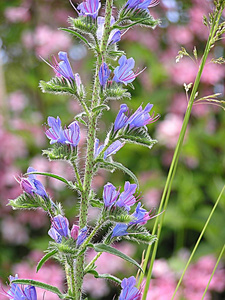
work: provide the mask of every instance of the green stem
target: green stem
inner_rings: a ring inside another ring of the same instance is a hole
[[[222,258],[223,253],[225,249],[225,243],[221,251],[215,266],[213,271],[211,275],[208,283],[205,290],[203,295],[201,299],[202,300],[203,300],[205,296],[211,281],[213,277],[219,263],[221,258]]]
[[[215,34],[222,12],[217,14],[212,25],[210,33],[205,49],[201,62],[197,76],[191,93],[187,109],[185,115],[182,127],[172,161],[164,189],[159,208],[158,213],[162,212],[162,210],[166,210],[171,190],[172,186],[173,179],[175,175],[183,142],[184,138],[187,128],[188,122],[190,118],[192,108],[195,98],[196,93],[200,82],[200,80],[207,57],[211,48],[213,38]],[[142,300],[146,300],[148,290],[150,283],[153,265],[155,258],[157,250],[158,242],[160,236],[165,214],[163,214],[159,224],[159,216],[156,218],[152,234],[155,234],[157,227],[158,229],[157,237],[158,241],[154,244],[154,248],[148,273],[145,287]],[[150,244],[147,250],[143,267],[144,272],[146,270],[151,250],[151,246]],[[144,276],[144,273],[141,273],[138,285],[140,286]]]
[[[73,159],[71,159],[71,162],[73,166],[77,181],[77,182],[79,186],[81,191],[82,191],[82,187],[83,189],[82,184],[82,183],[79,172],[78,171],[77,164],[76,166],[76,161]]]
[[[85,268],[84,272],[86,273],[90,268],[92,265],[93,264],[94,264],[101,255],[103,252],[99,252],[91,261]]]
[[[186,265],[182,274],[175,290],[171,299],[172,300],[173,300],[181,283],[185,273],[195,253],[202,238],[208,225],[217,206],[223,194],[225,188],[225,184],[215,204],[214,205],[212,210],[205,224],[197,241],[194,248]]]
[[[88,211],[89,201],[89,196],[91,184],[93,176],[94,162],[94,147],[96,134],[97,120],[97,114],[92,112],[92,109],[99,104],[100,99],[99,95],[100,89],[99,75],[98,77],[100,67],[107,48],[107,43],[110,31],[110,24],[112,13],[113,0],[106,0],[105,20],[104,29],[101,46],[101,53],[97,57],[96,67],[91,105],[90,113],[88,117],[88,127],[87,148],[86,161],[84,177],[82,194],[81,198],[80,209],[79,224],[80,228],[84,228],[87,224]],[[77,258],[76,267],[76,281],[77,291],[76,300],[81,300],[82,291],[81,293],[84,274],[84,254]]]

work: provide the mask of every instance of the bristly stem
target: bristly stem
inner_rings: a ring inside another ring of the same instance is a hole
[[[190,118],[192,107],[194,103],[196,92],[197,92],[201,77],[205,63],[213,43],[213,39],[217,30],[219,22],[222,12],[222,10],[217,10],[214,17],[213,24],[212,24],[208,40],[205,49],[201,62],[197,76],[194,83],[185,115],[182,127],[172,161],[168,175],[163,193],[161,200],[160,205],[158,212],[159,213],[166,210],[172,186],[173,181],[176,171],[182,146],[188,123]],[[155,234],[158,227],[157,237],[157,241],[154,245],[154,249],[152,255],[149,270],[147,276],[145,287],[142,300],[146,300],[147,294],[149,288],[151,277],[153,265],[156,255],[158,245],[158,241],[160,236],[165,214],[161,216],[160,222],[159,219],[159,214],[156,219],[152,233]],[[140,286],[144,276],[147,266],[151,250],[151,246],[150,244],[146,252],[145,261],[143,267],[144,273],[141,274],[138,285]]]
[[[108,39],[110,31],[110,23],[112,14],[113,0],[107,0],[106,2],[104,30],[102,40],[100,52],[97,57],[95,74],[94,79],[93,91],[91,105],[88,117],[88,130],[87,145],[86,160],[84,176],[83,186],[81,198],[80,209],[79,223],[80,229],[84,228],[87,224],[88,211],[89,201],[89,196],[91,184],[94,173],[93,174],[94,164],[94,148],[96,133],[97,121],[97,117],[96,113],[93,113],[92,109],[98,105],[100,101],[99,92],[100,92],[99,71],[101,64],[106,52]],[[80,300],[82,293],[82,285],[84,274],[84,254],[77,258],[76,265],[76,288],[77,292],[76,296],[76,300]]]

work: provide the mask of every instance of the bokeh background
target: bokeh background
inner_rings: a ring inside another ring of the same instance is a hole
[[[13,211],[7,204],[9,199],[15,199],[22,191],[15,179],[25,173],[28,166],[62,175],[70,180],[74,178],[71,167],[64,162],[50,162],[40,153],[50,145],[44,134],[44,127],[48,116],[60,116],[63,124],[69,124],[80,110],[79,105],[70,97],[42,93],[38,86],[41,79],[47,81],[55,74],[40,58],[48,59],[62,50],[68,52],[74,72],[78,71],[90,94],[94,64],[93,54],[79,41],[56,28],[68,26],[67,21],[68,16],[76,17],[76,13],[67,0],[2,0],[0,4],[0,216],[0,276],[2,285],[6,285],[8,275],[18,273],[21,278],[33,278],[64,288],[64,275],[55,261],[48,262],[39,272],[35,274],[35,265],[42,255],[48,244],[50,238],[47,234],[50,224],[47,215],[40,210],[34,211]],[[150,10],[154,17],[161,19],[161,25],[154,30],[137,27],[127,32],[123,37],[119,47],[127,52],[127,57],[135,57],[136,69],[148,68],[134,81],[135,90],[131,90],[132,100],[124,100],[134,111],[140,104],[153,103],[155,112],[160,114],[161,118],[155,123],[148,126],[151,135],[159,141],[151,150],[139,146],[127,145],[116,154],[115,158],[133,171],[139,178],[143,201],[148,209],[157,208],[165,181],[182,122],[187,103],[183,85],[194,81],[198,66],[195,62],[188,58],[183,58],[179,63],[175,63],[175,58],[182,45],[191,53],[195,45],[200,58],[209,32],[202,22],[203,15],[209,13],[212,7],[212,1],[204,0],[161,0],[160,5]],[[158,254],[153,273],[153,278],[148,298],[152,300],[165,300],[170,299],[186,261],[223,186],[225,177],[225,112],[219,106],[199,104],[194,106],[172,192],[159,245]],[[200,300],[225,239],[224,223],[225,203],[225,196],[223,196],[195,256],[191,266],[186,274],[177,299],[192,300]],[[221,92],[224,100],[225,73],[224,66],[210,63],[211,58],[223,56],[225,43],[222,39],[213,49],[206,65],[199,91],[199,97]],[[72,191],[64,189],[64,184],[41,177],[40,179],[54,200],[62,202],[71,225],[77,221],[77,196]],[[119,289],[114,284],[87,276],[84,289],[91,299],[112,299]],[[103,254],[100,259],[98,265],[99,272],[110,272],[122,278],[136,273],[135,269],[118,258]],[[221,261],[205,299],[225,299],[225,272]],[[93,182],[93,189],[101,196],[103,185],[110,181],[116,186],[123,186],[125,180],[130,179],[117,171],[114,175],[101,170]],[[110,103],[113,110],[104,113],[103,118],[99,125],[99,138],[103,142],[107,130],[113,121],[121,103],[115,101]],[[146,246],[122,242],[116,247],[140,261],[142,253]],[[90,222],[94,222],[97,211],[90,209]],[[82,139],[80,145],[85,146],[85,129],[82,127]],[[47,292],[44,299],[52,300],[58,298]],[[118,8],[124,1],[114,1]],[[90,260],[94,253],[90,252],[86,258]],[[43,299],[41,290],[38,299]],[[153,223],[149,222],[149,230]]]

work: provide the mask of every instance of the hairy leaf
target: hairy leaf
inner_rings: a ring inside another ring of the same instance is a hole
[[[135,260],[128,256],[123,253],[117,249],[105,244],[94,244],[93,247],[96,252],[106,252],[112,254],[121,258],[125,260],[126,261],[130,262],[130,263],[135,265],[137,267],[142,271],[143,271],[141,267]]]
[[[73,84],[68,80],[64,78],[59,77],[55,77],[50,80],[51,81],[46,82],[44,81],[40,81],[39,86],[41,89],[43,93],[63,94],[67,94],[75,96],[77,96],[76,91],[76,87],[75,83]]]
[[[57,253],[57,250],[52,250],[52,251],[47,253],[46,255],[42,257],[40,261],[39,260],[38,264],[36,268],[36,272],[38,272],[45,262],[48,260]]]
[[[46,211],[48,211],[48,209],[45,202],[44,201],[40,196],[36,195],[37,194],[31,195],[25,192],[22,194],[17,198],[13,200],[9,200],[9,204],[8,205],[12,206],[13,209],[36,209],[41,207],[42,208]]]

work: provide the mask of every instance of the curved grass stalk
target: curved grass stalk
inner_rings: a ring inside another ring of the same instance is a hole
[[[225,184],[221,192],[220,193],[219,197],[217,199],[216,203],[215,203],[205,224],[198,239],[192,252],[186,265],[178,283],[174,292],[172,296],[171,300],[173,300],[183,279],[185,273],[196,251],[203,236],[210,221],[217,206],[223,194],[225,189]],[[206,293],[207,289],[205,292]]]
[[[213,277],[219,263],[221,258],[222,258],[223,253],[225,249],[225,244],[224,244],[219,256],[215,266],[209,280],[205,290],[201,299],[202,300],[203,300],[205,296],[211,281]]]

